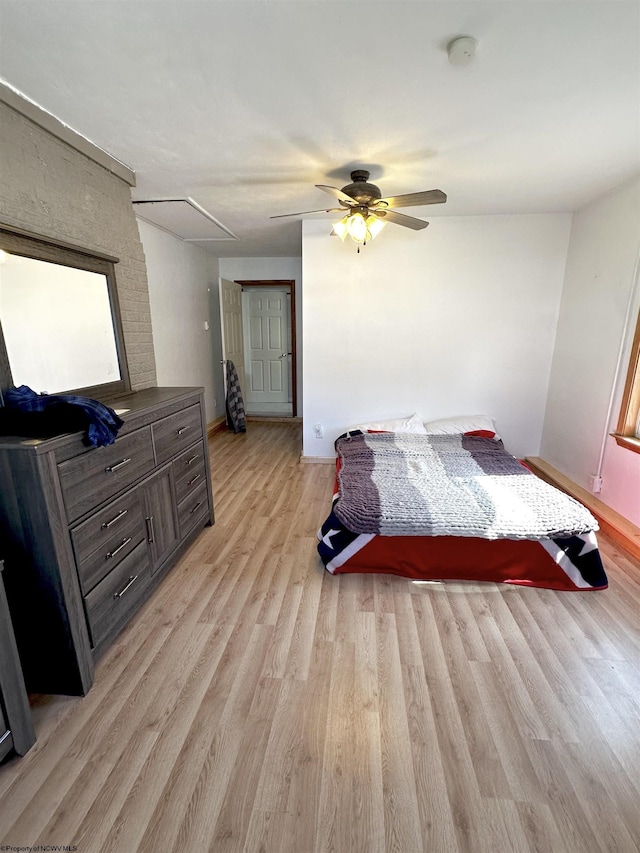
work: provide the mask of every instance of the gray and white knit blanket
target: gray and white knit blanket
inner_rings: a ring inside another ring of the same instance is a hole
[[[339,520],[353,532],[385,535],[460,536],[490,539],[542,539],[565,536],[597,530],[597,521],[580,503],[537,477],[504,450],[502,443],[487,439],[460,435],[429,436],[414,434],[380,433],[342,436],[335,442],[340,464],[338,476],[339,492],[333,511]]]

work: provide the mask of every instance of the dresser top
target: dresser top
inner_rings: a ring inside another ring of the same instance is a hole
[[[116,411],[125,423],[120,430],[119,435],[125,434],[185,405],[195,403],[204,390],[199,387],[155,387],[120,394],[114,399],[101,401]],[[39,438],[19,436],[0,436],[0,450],[14,449],[39,454],[53,450],[73,453],[74,449],[81,451],[91,449],[83,441],[84,432],[74,432],[47,438]]]

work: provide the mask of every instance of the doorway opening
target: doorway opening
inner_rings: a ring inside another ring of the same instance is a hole
[[[234,349],[233,362],[242,369],[238,371],[243,395],[246,416],[273,418],[292,418],[297,416],[297,393],[295,303],[295,280],[236,280],[232,283],[222,280],[221,285],[223,316],[223,342],[225,359],[230,357],[226,352]],[[230,346],[224,346],[225,337]]]

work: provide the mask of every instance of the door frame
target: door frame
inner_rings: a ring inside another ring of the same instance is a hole
[[[291,332],[292,372],[291,376],[292,386],[292,417],[297,417],[297,355],[296,330],[295,280],[233,280],[243,287],[261,287],[274,289],[275,288],[284,290],[288,292],[290,296],[290,319]]]

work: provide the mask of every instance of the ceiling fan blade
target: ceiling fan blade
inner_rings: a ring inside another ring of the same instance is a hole
[[[396,224],[416,230],[421,230],[427,227],[429,223],[420,219],[397,213],[391,210],[388,209],[384,210],[375,210],[371,211],[376,217],[386,222],[390,222]]]
[[[379,202],[386,202],[387,205],[392,208],[414,206],[443,203],[447,201],[447,197],[445,193],[435,188],[434,190],[405,194],[393,197],[382,198]]]
[[[357,200],[351,197],[337,188],[325,185],[315,185],[315,187],[329,193],[341,201],[346,203],[350,205],[358,204]]]
[[[269,217],[272,219],[275,218],[280,218],[292,216],[297,216],[316,213],[333,213],[335,212],[344,213],[344,208],[338,208],[328,209],[324,208],[322,209],[302,212],[286,214],[277,215]]]

